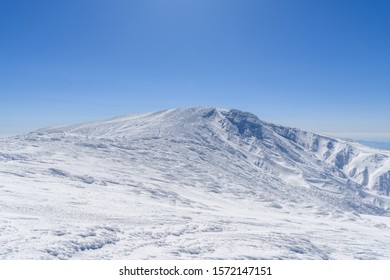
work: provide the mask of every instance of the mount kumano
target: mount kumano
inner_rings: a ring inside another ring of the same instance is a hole
[[[133,115],[85,124],[44,129],[22,136],[0,139],[0,259],[390,259],[390,151],[374,149],[351,141],[339,139],[263,122],[253,115],[242,111],[207,108],[190,108]]]

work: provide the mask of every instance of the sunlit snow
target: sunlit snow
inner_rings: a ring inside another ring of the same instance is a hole
[[[0,259],[304,259],[390,259],[390,152],[367,147],[356,143],[263,122],[253,115],[239,111],[208,108],[190,108],[126,116],[104,121],[71,126],[45,129],[22,136],[0,139]]]

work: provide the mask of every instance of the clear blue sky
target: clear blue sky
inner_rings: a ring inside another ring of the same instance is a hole
[[[390,1],[368,0],[182,0],[35,0],[0,0],[0,136],[23,133],[42,127],[101,119],[118,115],[180,107],[205,106],[240,109],[254,113],[265,120],[318,132],[328,132],[355,138],[390,140]]]

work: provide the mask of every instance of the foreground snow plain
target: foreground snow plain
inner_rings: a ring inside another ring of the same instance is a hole
[[[390,259],[390,219],[389,215],[390,167],[390,152],[371,148],[352,142],[262,122],[254,115],[238,111],[209,108],[189,108],[126,116],[104,121],[71,126],[45,129],[25,135],[0,140],[0,259]]]

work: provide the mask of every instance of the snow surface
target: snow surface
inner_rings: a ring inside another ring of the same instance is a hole
[[[235,110],[207,108],[189,108],[126,116],[103,121],[71,126],[43,129],[27,135],[0,139],[0,259],[342,259],[390,259],[390,152],[367,147],[356,143],[263,122],[254,115]]]

